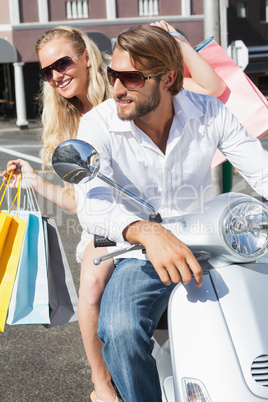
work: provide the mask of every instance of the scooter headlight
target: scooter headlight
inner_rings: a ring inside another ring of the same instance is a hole
[[[231,253],[235,255],[252,260],[254,258],[260,258],[268,253],[268,208],[263,204],[254,199],[254,201],[244,200],[239,199],[230,205],[223,215],[222,222],[222,236],[225,244]]]
[[[210,398],[206,389],[203,383],[200,381],[196,379],[189,378],[185,378],[182,380],[183,384],[184,400],[187,402],[211,402],[211,398]]]

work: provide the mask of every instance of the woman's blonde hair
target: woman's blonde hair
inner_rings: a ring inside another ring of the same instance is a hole
[[[56,147],[62,142],[69,139],[75,138],[77,135],[81,112],[81,103],[79,99],[75,97],[68,99],[60,95],[48,82],[44,82],[40,93],[42,122],[44,129],[42,137],[44,146],[41,152],[41,156],[44,166],[51,164],[51,157]],[[35,46],[35,50],[38,56],[42,47],[52,40],[57,39],[64,39],[72,43],[76,55],[82,55],[85,50],[87,50],[91,64],[88,70],[88,98],[94,108],[96,106],[111,96],[111,88],[108,82],[106,71],[107,66],[110,60],[109,56],[100,52],[96,44],[82,31],[78,29],[66,26],[58,26],[43,34],[38,40]]]

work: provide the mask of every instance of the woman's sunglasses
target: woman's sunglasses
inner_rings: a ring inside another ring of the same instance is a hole
[[[74,64],[73,60],[72,60],[74,56],[72,57],[66,56],[57,60],[49,66],[45,67],[40,70],[40,74],[41,78],[45,81],[50,81],[53,77],[53,70],[55,70],[60,73],[64,73],[66,70]]]
[[[147,80],[153,78],[159,75],[163,74],[164,73],[160,73],[155,75],[145,77],[143,73],[138,71],[116,71],[112,69],[109,67],[107,67],[107,73],[109,82],[113,87],[117,78],[118,79],[119,79],[123,86],[127,89],[138,89],[144,87],[146,79]]]

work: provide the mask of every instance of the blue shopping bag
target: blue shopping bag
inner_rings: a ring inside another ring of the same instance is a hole
[[[7,322],[9,325],[30,324],[50,324],[49,311],[48,282],[44,235],[41,213],[39,212],[19,211],[19,217],[27,221],[25,236],[15,282],[14,285],[8,312]]]

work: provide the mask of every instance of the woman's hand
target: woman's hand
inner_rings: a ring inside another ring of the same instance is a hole
[[[36,174],[34,170],[31,166],[27,161],[20,159],[15,160],[9,160],[7,170],[3,172],[3,183],[7,186],[9,175],[13,172],[9,182],[9,188],[18,188],[20,170],[17,165],[22,166],[24,174],[30,182],[32,186],[36,193],[69,212],[76,213],[76,203],[74,198],[68,194],[65,187],[61,187],[53,184],[45,180],[40,176]],[[24,189],[26,188],[23,178],[21,181],[21,188]]]
[[[28,178],[32,185],[34,189],[36,189],[38,177],[34,170],[28,162],[21,159],[16,159],[18,160],[10,160],[8,163],[7,171],[6,169],[3,173],[3,182],[6,186],[7,185],[10,174],[12,173],[12,175],[9,182],[9,187],[12,188],[18,188],[19,179],[20,171],[19,164],[23,169],[24,175]],[[21,181],[21,188],[25,189],[25,184],[23,178]]]
[[[157,26],[165,30],[171,34],[176,39],[180,42],[189,43],[186,37],[175,29],[174,27],[165,21],[163,20],[162,20],[159,22],[152,23],[149,25],[156,26]]]

